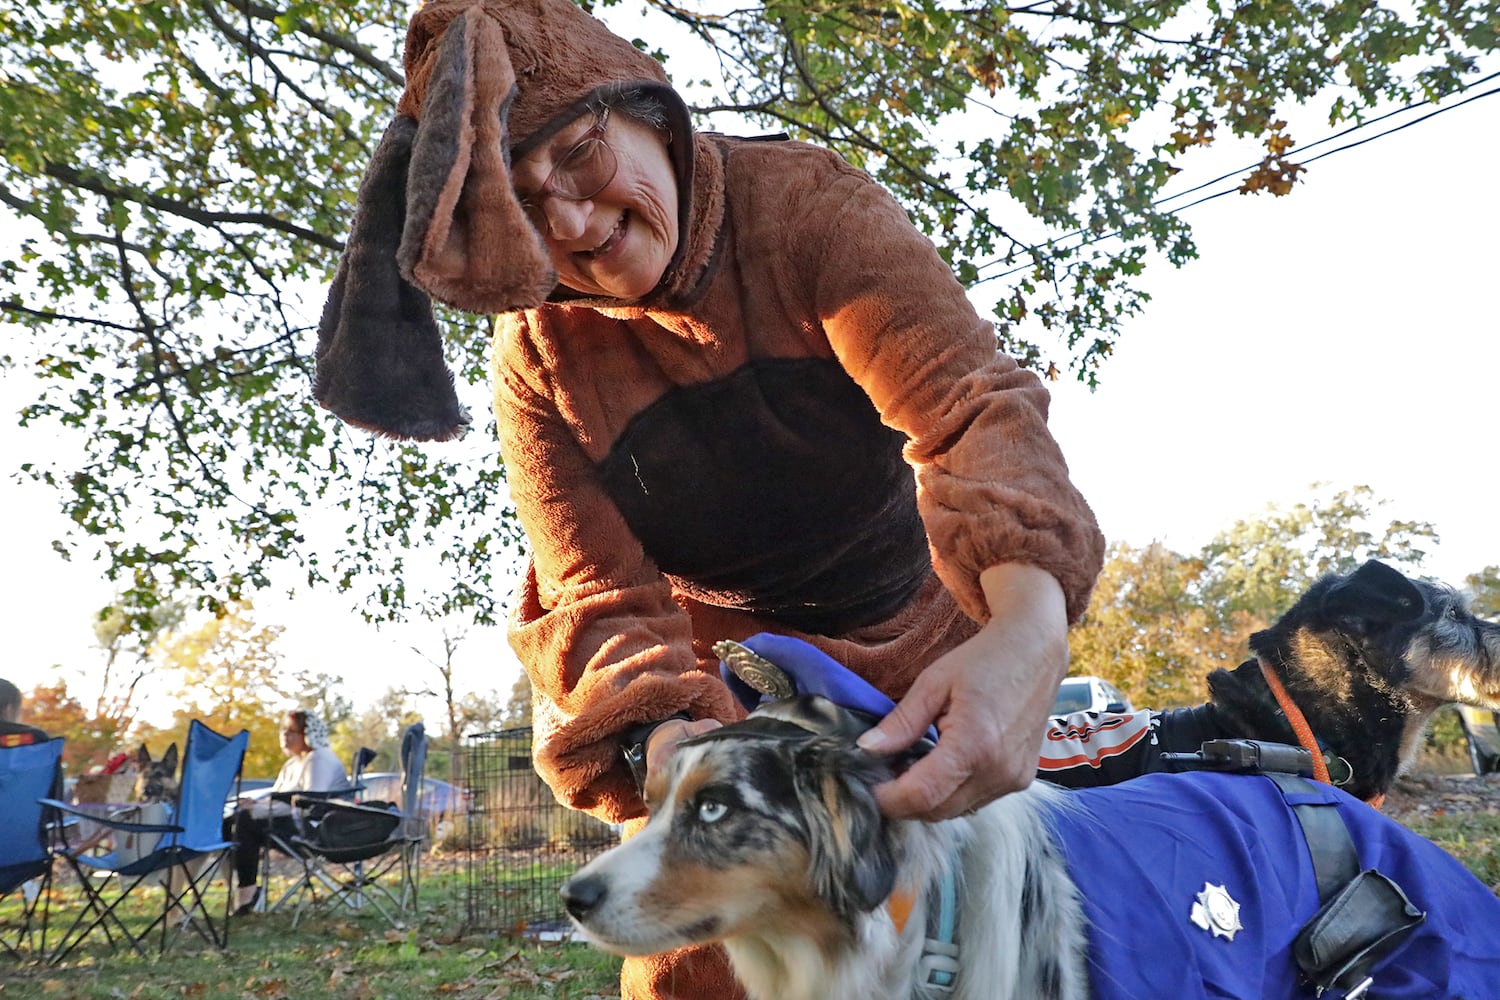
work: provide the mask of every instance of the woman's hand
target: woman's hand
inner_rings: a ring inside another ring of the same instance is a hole
[[[992,616],[975,636],[928,665],[896,708],[876,727],[859,738],[860,746],[875,753],[893,753],[912,745],[932,723],[937,725],[941,737],[937,747],[901,775],[875,789],[880,808],[889,816],[940,820],[969,812],[1006,793],[1026,787],[1035,775],[1043,728],[1068,665],[1066,602],[1061,587],[1052,575],[1034,566],[1002,563],[983,572],[980,579]]]
[[[721,727],[722,723],[712,719],[692,720],[674,719],[664,723],[653,730],[646,743],[646,772],[648,776],[665,763],[675,751],[678,743]]]

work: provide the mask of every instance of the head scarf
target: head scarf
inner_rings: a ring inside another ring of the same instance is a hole
[[[330,743],[328,726],[321,718],[309,711],[305,712],[304,739],[310,749],[315,750],[329,747]]]

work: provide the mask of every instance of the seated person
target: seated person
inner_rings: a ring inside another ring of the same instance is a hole
[[[313,713],[300,709],[287,712],[280,733],[281,747],[288,757],[271,789],[272,793],[306,791],[343,791],[352,787],[342,764],[330,748],[327,725]],[[232,817],[226,819],[226,838],[233,841],[238,893],[235,915],[245,915],[252,911],[261,896],[257,882],[261,856],[270,835],[288,838],[297,832],[290,803],[268,797],[256,800],[241,798]]]
[[[48,734],[40,729],[20,722],[22,703],[21,693],[15,685],[7,680],[0,678],[0,747],[18,746],[46,742],[49,738]]]

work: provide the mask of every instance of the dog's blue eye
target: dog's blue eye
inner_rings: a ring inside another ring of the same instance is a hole
[[[698,818],[701,823],[711,824],[723,818],[729,812],[729,807],[725,803],[714,800],[702,800],[698,805]]]

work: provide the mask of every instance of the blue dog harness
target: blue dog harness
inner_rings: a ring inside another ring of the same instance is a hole
[[[1426,918],[1370,970],[1369,1000],[1495,1000],[1500,988],[1500,899],[1446,852],[1346,794],[1329,786],[1304,783],[1301,791],[1287,794],[1265,776],[1192,773],[1144,776],[1114,787],[1072,791],[1050,819],[1089,918],[1089,966],[1095,1000],[1313,998],[1319,993],[1303,979],[1292,957],[1294,939],[1321,906],[1309,849],[1293,807],[1304,803],[1332,806],[1351,834],[1361,869],[1375,869],[1403,888]],[[1193,919],[1208,906],[1226,913],[1221,921]],[[1145,919],[1148,914],[1171,914],[1169,921]]]

